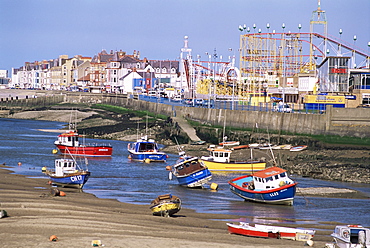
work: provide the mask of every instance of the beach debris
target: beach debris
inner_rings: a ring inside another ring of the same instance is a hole
[[[52,188],[50,191],[51,195],[54,196],[59,196],[60,194],[60,190],[56,188]]]
[[[0,210],[0,218],[3,218],[8,216],[6,211],[4,210]]]
[[[94,247],[102,246],[102,244],[101,240],[92,240],[91,245]]]
[[[58,237],[56,235],[52,235],[49,237],[49,241],[55,242],[58,241]]]
[[[66,196],[66,193],[64,191],[60,191],[59,194],[59,196]]]

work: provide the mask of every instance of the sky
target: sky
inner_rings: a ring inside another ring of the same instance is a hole
[[[104,49],[109,52],[113,50],[121,50],[132,55],[134,50],[140,51],[140,57],[155,60],[175,60],[180,58],[180,50],[184,44],[184,36],[188,36],[189,45],[195,58],[199,54],[202,60],[207,60],[207,53],[213,54],[216,48],[218,56],[222,56],[226,61],[229,56],[238,55],[240,32],[237,27],[244,24],[252,28],[253,24],[263,32],[267,32],[266,25],[270,23],[270,29],[280,33],[283,22],[287,31],[298,32],[298,24],[302,26],[301,32],[309,32],[312,13],[318,6],[318,0],[159,0],[0,0],[0,70],[9,70],[8,75],[10,77],[11,68],[18,68],[29,62],[53,59],[65,54],[71,57],[78,55],[92,57]],[[339,29],[343,31],[340,39],[352,44],[354,35],[357,37],[356,46],[369,54],[370,30],[370,0],[321,0],[321,9],[326,11],[328,34],[339,38]]]

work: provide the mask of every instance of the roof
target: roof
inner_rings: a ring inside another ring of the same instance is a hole
[[[208,151],[217,152],[226,152],[231,153],[232,151],[228,149],[220,148],[207,148]]]
[[[259,171],[253,174],[253,176],[259,177],[261,178],[265,178],[280,174],[284,172],[286,172],[287,171],[283,169],[278,167],[272,167],[261,171]]]

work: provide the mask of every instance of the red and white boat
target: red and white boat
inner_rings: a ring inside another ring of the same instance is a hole
[[[233,234],[237,234],[254,237],[270,238],[285,239],[304,241],[311,240],[315,234],[315,230],[304,229],[275,226],[264,225],[260,224],[249,224],[241,221],[239,225],[231,223],[227,223],[229,233]]]
[[[64,133],[58,135],[58,139],[54,143],[56,147],[57,147],[61,154],[68,154],[84,156],[89,156],[104,157],[111,156],[113,150],[111,145],[103,144],[82,144],[78,141],[80,136],[77,131],[69,130]]]

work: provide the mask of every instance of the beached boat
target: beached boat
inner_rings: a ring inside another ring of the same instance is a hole
[[[307,145],[301,145],[297,146],[292,146],[290,149],[290,151],[301,151],[306,149],[307,147]]]
[[[81,137],[76,130],[67,130],[67,131],[59,135],[57,140],[53,143],[57,147],[61,154],[67,154],[67,155],[71,154],[77,156],[85,156],[104,157],[111,156],[113,149],[111,145],[107,144],[90,144],[80,143],[79,138]]]
[[[235,194],[246,200],[252,201],[272,204],[276,204],[293,205],[293,200],[295,195],[297,183],[290,179],[284,169],[277,167],[272,167],[256,172],[250,175],[246,175],[233,179],[229,181],[230,190]]]
[[[183,152],[180,157],[177,161],[175,165],[171,166],[166,166],[166,169],[170,171],[170,180],[172,177],[172,175],[175,176],[178,181],[179,185],[193,188],[196,187],[202,187],[209,182],[212,178],[212,174],[204,164],[198,157],[194,157],[186,156]]]
[[[221,146],[236,146],[240,145],[240,142],[238,141],[224,141],[218,144]]]
[[[359,248],[370,247],[370,229],[368,228],[364,228],[363,226],[359,225],[340,225],[335,227],[334,231],[331,235],[334,239],[335,244],[326,244],[326,247],[347,248]]]
[[[155,199],[151,202],[150,207],[151,210],[153,215],[169,217],[176,213],[180,211],[181,207],[181,199],[176,196],[169,194],[163,194],[165,195],[160,195]]]
[[[167,158],[167,157],[166,153],[160,151],[160,150],[157,143],[153,139],[149,139],[145,136],[133,143],[128,143],[129,158],[133,160],[140,161],[150,162],[154,161],[159,162],[166,162]]]
[[[240,224],[227,223],[229,233],[243,235],[253,237],[271,238],[286,239],[304,241],[311,240],[315,234],[315,230],[295,228],[284,227],[278,226],[274,226],[258,224],[251,224],[243,222],[238,223]]]
[[[265,161],[257,160],[253,160],[253,159],[245,161],[235,161],[230,159],[232,150],[221,147],[210,146],[207,150],[209,151],[209,156],[201,156],[201,161],[205,164],[210,171],[236,172],[246,172],[251,173],[265,169],[266,163]]]
[[[55,160],[55,166],[54,170],[49,170],[45,167],[42,168],[43,173],[49,176],[51,182],[56,185],[63,187],[82,188],[88,180],[90,176],[90,172],[86,169],[86,170],[81,169],[73,158],[61,158]]]

